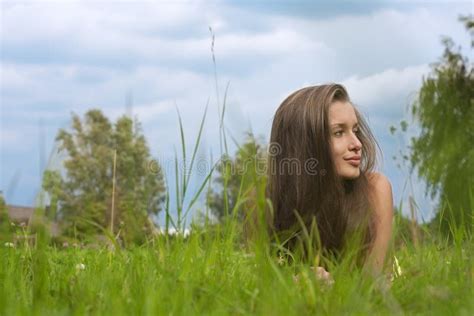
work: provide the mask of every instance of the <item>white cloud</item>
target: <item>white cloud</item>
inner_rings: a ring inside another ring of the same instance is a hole
[[[212,26],[217,32],[224,23],[220,17],[218,8],[214,6],[207,6],[200,2],[165,3],[161,2],[140,3],[140,5],[114,4],[106,6],[102,3],[96,4],[74,2],[66,4],[50,3],[28,4],[19,4],[6,9],[3,15],[2,42],[8,49],[25,50],[37,50],[37,59],[46,58],[48,54],[67,60],[81,61],[85,64],[96,61],[105,63],[108,56],[111,60],[133,58],[135,64],[163,61],[210,59],[210,36],[207,26]],[[300,31],[275,26],[270,30],[253,34],[230,30],[217,34],[217,41],[219,58],[240,58],[244,56],[271,56],[304,51],[313,51],[325,48],[324,43],[308,40]],[[31,51],[30,58],[34,58],[35,52]],[[54,59],[53,63],[62,62]],[[196,10],[203,14],[195,14]]]
[[[172,30],[183,25],[192,25],[205,19],[207,15],[195,15],[196,9],[203,5],[201,1],[185,2],[154,2],[126,3],[118,1],[102,1],[98,2],[86,1],[43,1],[29,2],[23,1],[13,3],[5,7],[3,12],[4,40],[8,41],[35,41],[39,39],[63,39],[72,35],[84,38],[93,38],[99,35],[142,34]],[[107,37],[102,40],[108,41]]]
[[[342,84],[347,88],[352,100],[363,107],[369,109],[375,109],[377,108],[387,110],[387,106],[395,106],[401,108],[409,104],[421,85],[423,75],[426,75],[429,71],[429,65],[419,65],[417,66],[412,66],[400,69],[390,69],[374,74],[363,77],[356,75],[342,80]]]
[[[457,21],[457,16],[470,7],[460,3],[452,5],[449,9],[445,7],[434,7],[433,9],[428,6],[404,11],[389,9],[379,11],[366,15],[347,15],[323,19],[303,19],[288,17],[275,18],[272,23],[289,27],[305,34],[305,37],[313,41],[321,42],[331,49],[330,57],[314,55],[314,59],[324,58],[327,65],[323,70],[329,74],[331,67],[341,78],[356,74],[364,76],[391,68],[399,68],[435,61],[441,53],[440,46],[440,35],[450,35],[460,44],[469,45],[469,37],[462,24]]]
[[[172,110],[174,106],[171,101],[166,101],[162,102],[157,102],[148,104],[144,104],[138,105],[133,107],[133,115],[138,117],[139,121],[143,123],[147,123],[151,121],[156,120],[158,116],[166,114]]]
[[[257,34],[225,34],[217,39],[219,47],[218,54],[222,54],[226,57],[231,56],[237,57],[242,54],[260,54],[257,56],[266,56],[292,54],[297,54],[303,52],[311,52],[316,53],[320,50],[328,49],[323,42],[312,41],[297,30],[280,27],[276,27],[269,32]]]

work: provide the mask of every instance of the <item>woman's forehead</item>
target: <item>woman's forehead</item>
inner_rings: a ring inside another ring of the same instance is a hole
[[[329,121],[331,125],[342,124],[348,124],[352,123],[353,124],[357,123],[357,117],[354,108],[350,102],[344,101],[336,101],[330,105],[329,110]]]

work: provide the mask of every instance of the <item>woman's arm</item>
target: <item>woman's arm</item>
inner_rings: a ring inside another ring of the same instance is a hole
[[[376,275],[382,272],[386,255],[388,250],[392,235],[393,207],[393,201],[391,185],[387,177],[380,173],[374,173],[369,176],[370,190],[369,199],[374,211],[375,221],[375,239],[372,247],[369,252],[365,265],[368,268]]]

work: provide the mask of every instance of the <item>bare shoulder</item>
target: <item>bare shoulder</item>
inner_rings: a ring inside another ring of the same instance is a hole
[[[383,174],[379,172],[369,173],[368,178],[370,189],[370,199],[373,205],[376,212],[378,213],[382,212],[386,214],[387,213],[393,213],[393,202],[392,187],[390,182],[388,178]]]
[[[378,187],[386,187],[384,188],[391,187],[391,185],[389,179],[383,174],[379,172],[372,172],[368,174],[367,177],[371,186]]]

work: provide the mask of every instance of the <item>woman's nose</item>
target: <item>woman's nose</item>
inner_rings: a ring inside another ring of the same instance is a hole
[[[353,134],[350,143],[350,147],[349,145],[350,150],[355,150],[359,151],[362,147],[362,144],[358,138],[355,134]]]

